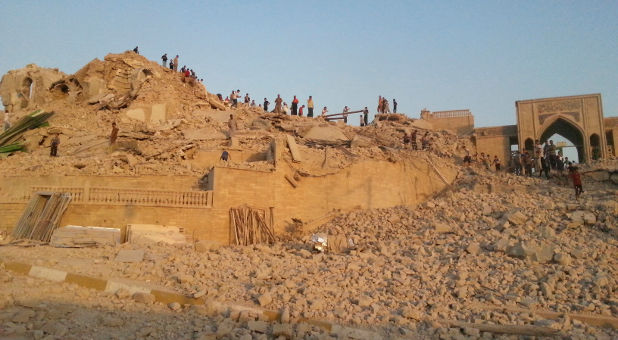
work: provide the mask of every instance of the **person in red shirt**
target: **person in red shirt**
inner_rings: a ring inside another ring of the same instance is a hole
[[[583,191],[581,177],[580,173],[578,172],[578,168],[575,166],[571,166],[569,169],[570,173],[569,176],[571,179],[573,183],[575,191],[575,196],[577,200]]]
[[[299,116],[303,116],[303,111],[305,107],[305,105],[302,105],[299,109],[298,114]]]

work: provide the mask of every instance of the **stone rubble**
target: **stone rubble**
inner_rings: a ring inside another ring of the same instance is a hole
[[[507,305],[551,311],[618,316],[618,257],[618,214],[607,209],[617,204],[618,190],[603,183],[585,182],[586,194],[578,201],[574,200],[572,189],[546,180],[485,173],[475,168],[464,171],[452,188],[413,209],[404,207],[373,210],[358,210],[343,214],[322,225],[315,231],[331,235],[344,235],[352,239],[355,247],[344,253],[312,253],[308,234],[301,239],[282,237],[283,241],[274,244],[243,247],[198,248],[160,244],[146,246],[144,260],[135,264],[113,261],[119,250],[127,250],[138,245],[125,244],[115,247],[79,249],[0,247],[0,256],[6,260],[22,261],[28,259],[37,264],[92,276],[121,277],[157,284],[192,296],[246,304],[284,311],[281,325],[245,324],[240,329],[236,323],[242,316],[219,325],[214,335],[218,338],[233,335],[239,337],[247,334],[290,337],[294,327],[288,323],[304,317],[377,329],[386,335],[425,334],[443,338],[476,338],[476,330],[442,327],[434,321],[441,319],[502,324],[535,325],[548,321],[534,314],[513,315],[509,313],[473,308],[474,304]],[[550,326],[577,337],[602,336],[617,337],[616,331],[588,326],[577,321],[562,318]],[[134,301],[145,308],[158,305],[148,296],[120,291],[113,297],[122,301]],[[166,309],[175,313],[185,313],[186,307],[171,303]],[[573,216],[585,216],[589,222],[573,226]],[[25,316],[11,316],[21,321]],[[5,302],[9,294],[2,293]]]

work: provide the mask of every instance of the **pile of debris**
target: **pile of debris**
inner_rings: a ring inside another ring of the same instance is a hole
[[[464,171],[452,189],[414,209],[397,208],[350,212],[337,217],[317,229],[325,235],[339,235],[354,245],[337,252],[315,253],[309,234],[298,240],[246,247],[201,247],[164,245],[140,246],[125,244],[119,249],[145,249],[144,261],[134,263],[120,263],[114,260],[119,247],[95,248],[86,253],[80,250],[0,248],[3,258],[40,258],[38,253],[45,252],[47,259],[62,269],[87,275],[119,276],[159,284],[190,295],[200,294],[214,300],[253,303],[268,309],[287,309],[291,319],[314,318],[366,326],[386,324],[408,332],[429,332],[435,336],[443,336],[461,328],[436,327],[434,322],[441,320],[456,320],[463,323],[483,323],[549,327],[565,334],[595,334],[615,336],[615,331],[596,328],[564,315],[554,320],[547,319],[547,313],[591,313],[602,316],[618,316],[616,295],[618,262],[613,254],[618,253],[618,190],[602,183],[586,180],[584,196],[576,202],[572,188],[541,179],[491,173],[479,168]],[[85,257],[95,265],[81,266],[58,258]],[[526,312],[510,313],[509,308]]]

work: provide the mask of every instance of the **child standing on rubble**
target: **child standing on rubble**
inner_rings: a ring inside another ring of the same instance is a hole
[[[575,191],[575,197],[577,200],[583,191],[581,177],[580,173],[578,172],[578,168],[575,166],[571,166],[569,169],[570,173],[569,176],[572,180]]]

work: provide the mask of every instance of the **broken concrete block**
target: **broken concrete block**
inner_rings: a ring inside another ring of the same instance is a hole
[[[265,333],[267,332],[268,328],[268,323],[263,321],[248,321],[247,327],[252,331],[264,334]]]
[[[466,249],[467,252],[473,255],[477,255],[480,251],[480,247],[478,243],[472,242],[471,242]]]
[[[144,255],[144,249],[133,250],[125,249],[124,249],[119,251],[115,259],[118,262],[139,262],[143,261]]]
[[[511,223],[515,225],[520,225],[524,224],[527,220],[528,218],[522,213],[518,211],[514,212],[513,212],[506,215],[506,219]]]
[[[293,136],[289,135],[286,135],[286,140],[292,156],[292,160],[295,162],[302,162],[302,157],[299,149]]]
[[[437,233],[449,233],[453,232],[453,230],[448,224],[439,222],[434,224],[434,228]]]
[[[291,339],[293,335],[293,329],[292,324],[274,324],[273,327],[273,333],[272,331],[273,336],[277,337],[278,336],[282,336],[288,339]]]
[[[261,306],[263,307],[271,303],[272,301],[272,296],[268,293],[264,293],[266,294],[263,294],[258,297],[258,301],[260,305]]]

